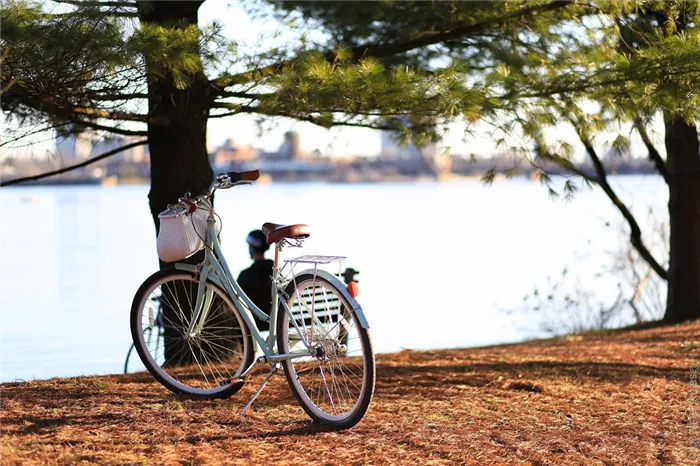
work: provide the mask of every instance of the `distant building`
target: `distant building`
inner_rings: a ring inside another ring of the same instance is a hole
[[[399,141],[400,136],[395,132],[381,131],[381,150],[374,167],[375,170],[386,173],[392,172],[399,176],[407,176],[411,177],[422,176],[430,176],[439,177],[451,171],[451,161],[447,155],[438,151],[436,145],[432,143],[420,146],[412,142],[406,144]],[[400,117],[405,125],[410,127],[411,123],[406,116]]]
[[[122,151],[109,157],[107,162],[111,165],[120,164],[137,164],[149,162],[149,155],[147,145],[140,145]],[[91,153],[92,156],[97,156],[119,148],[120,147],[136,142],[137,138],[120,136],[112,136],[108,138],[102,137],[94,140]]]
[[[113,136],[108,138],[104,137],[100,138],[94,140],[91,152],[91,155],[96,156],[115,150],[128,143],[122,136]],[[125,153],[121,152],[110,156],[110,162],[122,161],[126,161]]]
[[[71,134],[65,137],[61,136],[56,139],[55,151],[57,156],[62,160],[64,164],[69,165],[85,160],[90,156],[92,149],[92,141],[88,133],[81,133],[79,135]]]
[[[150,161],[150,155],[147,144],[142,144],[144,145],[136,146],[129,150],[134,163],[145,163]]]
[[[255,160],[259,157],[256,149],[249,145],[237,146],[231,137],[222,145],[216,148],[214,152],[210,155],[211,163],[216,167],[226,167],[233,163],[246,162]]]
[[[278,158],[284,160],[295,160],[299,158],[301,154],[300,147],[300,138],[299,134],[295,131],[289,131],[284,134],[284,138],[283,142],[278,151]]]
[[[60,136],[56,138],[56,154],[60,157],[67,163],[76,163],[91,157],[95,157],[136,141],[135,138],[119,136],[101,137],[97,137],[94,133],[86,132],[75,135],[70,135],[66,137]],[[148,152],[147,145],[141,145],[123,151],[109,157],[110,163],[142,163],[148,161]]]
[[[432,157],[436,152],[436,147],[433,143],[420,147],[413,143],[403,144],[399,142],[399,136],[395,132],[387,131],[381,131],[381,147],[380,158],[391,159],[411,159],[426,156]],[[407,117],[401,117],[405,125],[411,126]]]
[[[393,132],[387,131],[381,131],[381,145],[380,156],[387,158],[396,158],[398,151],[398,144],[396,140],[396,136]]]
[[[609,162],[630,161],[633,157],[631,152],[629,148],[625,148],[621,151],[617,151],[619,150],[612,149],[605,153],[603,157],[603,162]]]
[[[270,152],[260,151],[260,158],[264,160],[277,161],[286,161],[306,159],[308,154],[306,154],[301,151],[300,138],[299,134],[295,131],[289,131],[284,134],[282,143],[276,152]]]
[[[104,136],[99,136],[93,132],[88,131],[75,135],[70,135],[66,137],[60,136],[56,138],[56,154],[62,161],[63,166],[73,165],[88,159],[105,154],[137,141],[137,138],[114,135],[108,137]],[[142,144],[116,153],[91,164],[87,167],[76,169],[75,173],[81,173],[96,177],[116,175],[120,177],[146,177],[150,170],[148,145]]]

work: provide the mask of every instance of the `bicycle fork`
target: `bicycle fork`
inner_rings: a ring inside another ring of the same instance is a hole
[[[187,339],[192,338],[198,334],[201,330],[208,317],[209,312],[212,304],[214,293],[214,289],[206,290],[206,285],[209,268],[205,266],[199,275],[199,281],[195,303],[192,315],[187,331]]]

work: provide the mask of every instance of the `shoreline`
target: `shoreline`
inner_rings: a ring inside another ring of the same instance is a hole
[[[338,177],[321,177],[315,178],[295,177],[275,178],[267,176],[258,183],[263,185],[276,184],[294,184],[319,183],[345,185],[356,184],[363,185],[367,184],[398,183],[454,183],[472,181],[482,182],[484,174],[447,174],[436,177],[426,176],[411,177],[405,176],[351,176],[346,178]],[[150,179],[142,177],[119,178],[115,176],[100,178],[49,178],[10,185],[5,188],[38,187],[54,187],[97,186],[108,187],[121,186],[150,185]],[[540,182],[535,178],[522,173],[508,178],[505,174],[497,173],[492,182],[502,182],[512,180],[527,180],[535,182]],[[612,177],[629,177],[640,176],[659,177],[660,175],[652,173],[625,173],[610,175]]]

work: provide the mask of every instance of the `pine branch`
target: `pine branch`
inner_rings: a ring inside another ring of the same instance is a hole
[[[294,119],[294,120],[308,122],[327,129],[327,128],[335,126],[342,126],[366,128],[391,131],[397,129],[392,126],[368,123],[355,123],[347,121],[331,121],[324,119],[318,118],[308,115],[296,115],[292,113],[284,112],[269,112],[261,111],[251,107],[252,108],[243,108],[237,111],[228,113],[210,116],[210,118],[219,118],[234,115],[241,113],[252,113],[264,115],[272,117],[282,117]]]
[[[109,111],[87,107],[74,107],[67,110],[76,114],[86,116],[90,118],[96,118],[126,121],[147,122],[149,121],[148,116],[143,114],[138,114],[120,111]]]
[[[131,136],[146,136],[148,135],[147,131],[128,130],[99,124],[97,123],[84,121],[76,118],[69,119],[69,121],[76,125],[99,130],[110,132],[116,134]]]
[[[106,16],[112,17],[133,18],[137,18],[139,17],[138,13],[134,12],[122,11],[111,11],[107,10],[102,13]],[[58,18],[75,17],[82,18],[85,14],[77,10],[72,12],[60,13],[56,13],[46,14],[46,17],[51,18]]]
[[[262,98],[273,97],[277,94],[273,93],[253,93],[241,92],[227,91],[223,91],[218,93],[218,97],[223,98],[241,98],[259,100]]]
[[[53,0],[54,2],[59,3],[68,4],[77,6],[88,7],[101,7],[124,8],[137,8],[137,3],[135,2],[114,0],[110,1],[102,1],[80,0]]]
[[[354,61],[367,57],[373,57],[380,58],[403,53],[420,48],[477,34],[482,32],[494,25],[501,25],[506,21],[523,17],[527,15],[554,10],[568,6],[570,2],[553,1],[546,4],[527,7],[496,18],[492,18],[478,23],[460,26],[443,31],[432,33],[427,33],[414,39],[394,44],[376,44],[359,46],[350,49],[350,55]],[[227,87],[249,81],[251,76],[267,76],[277,74],[291,64],[295,63],[298,59],[296,58],[234,75],[226,74],[212,80],[211,84],[222,91]],[[336,58],[336,53],[328,50],[324,55],[329,62],[333,62]]]
[[[641,230],[636,220],[631,212],[627,207],[619,198],[608,182],[606,171],[591,142],[580,130],[579,126],[572,122],[580,139],[589,155],[592,161],[598,177],[598,183],[608,197],[622,214],[630,227],[630,241],[633,246],[656,273],[658,276],[667,281],[667,272],[656,260],[644,244],[641,235]]]
[[[545,154],[545,159],[553,162],[573,174],[582,178],[590,183],[595,184],[599,184],[599,180],[597,177],[585,172],[577,167],[569,160],[563,157],[557,155],[551,154]],[[542,167],[537,167],[542,169]]]
[[[395,117],[420,115],[425,116],[439,116],[439,112],[435,111],[412,111],[406,110],[398,111],[362,110],[352,110],[345,108],[335,108],[329,107],[320,109],[318,105],[311,108],[305,108],[306,113],[337,113],[350,114],[356,116],[378,117],[385,116]],[[219,118],[240,113],[255,113],[264,114],[268,116],[276,116],[278,115],[288,117],[291,113],[285,112],[279,113],[271,110],[261,111],[256,107],[249,104],[242,105],[228,102],[215,101],[210,108],[215,109],[227,109],[233,111],[221,114],[210,115],[210,118]],[[297,115],[291,118],[299,118]]]
[[[0,187],[4,187],[29,181],[34,181],[63,173],[86,166],[113,155],[128,149],[142,145],[147,144],[148,140],[147,139],[125,145],[84,161],[80,163],[67,167],[37,175],[14,179],[0,183]]]
[[[3,147],[12,144],[30,136],[47,131],[71,124],[68,122],[60,122],[62,123],[53,124],[46,126],[41,125],[36,129],[34,129],[28,132],[25,132],[19,136],[13,138],[8,140],[5,140],[0,143],[0,147]]]
[[[7,81],[8,82],[3,82],[2,86],[0,89],[0,95],[4,94],[5,93],[13,87],[17,82],[16,78],[12,78]]]
[[[136,92],[130,93],[114,93],[98,94],[86,92],[86,96],[91,100],[98,101],[116,101],[138,99],[148,99],[148,93],[140,93]]]
[[[649,153],[648,155],[650,160],[654,163],[657,170],[662,176],[668,185],[668,176],[665,162],[653,144],[641,120],[639,119],[635,119],[634,126],[645,145]]]
[[[653,67],[648,67],[649,75],[633,77],[626,75],[620,70],[617,75],[612,77],[603,79],[599,81],[591,78],[600,72],[589,75],[581,75],[579,80],[563,83],[565,84],[556,83],[536,92],[520,93],[518,89],[512,90],[504,94],[499,95],[498,99],[502,101],[516,101],[520,99],[552,97],[552,96],[570,94],[583,94],[588,93],[598,88],[604,88],[610,86],[622,86],[631,82],[640,83],[656,83],[657,79],[650,71],[654,71]],[[690,74],[687,68],[665,72],[665,78],[676,77],[686,77]],[[692,73],[700,73],[700,68],[694,68]]]
[[[551,1],[551,3],[527,7],[496,18],[492,18],[482,22],[468,25],[460,26],[444,31],[428,34],[402,43],[362,46],[352,49],[352,55],[355,60],[368,56],[381,57],[403,53],[419,48],[476,34],[481,32],[496,24],[500,25],[509,20],[519,18],[531,14],[537,14],[543,12],[562,8],[568,6],[568,2]]]

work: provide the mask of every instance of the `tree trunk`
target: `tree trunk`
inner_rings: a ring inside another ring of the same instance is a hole
[[[151,188],[149,194],[150,207],[157,235],[159,228],[158,214],[174,203],[187,192],[197,195],[205,191],[213,180],[213,172],[209,161],[206,143],[207,120],[213,97],[210,93],[209,81],[201,70],[191,78],[191,83],[183,89],[177,89],[171,72],[154,69],[147,56],[149,115],[152,121],[148,125],[151,172]],[[138,2],[141,22],[156,24],[167,28],[174,27],[184,28],[191,24],[197,24],[199,6],[204,2]],[[189,356],[183,357],[177,344],[168,343],[165,348],[165,365],[191,363],[191,352],[186,352]],[[178,321],[176,312],[163,304],[161,311],[174,322]],[[165,325],[165,340],[178,336],[176,330]],[[203,260],[203,251],[183,262],[197,263]],[[170,266],[160,260],[160,268]],[[186,297],[181,297],[180,302],[186,302]]]
[[[192,81],[185,89],[177,89],[171,73],[154,73],[149,70],[148,78],[149,114],[153,121],[148,126],[148,134],[151,164],[151,189],[149,194],[150,206],[157,232],[159,227],[157,215],[186,192],[196,195],[208,188],[213,178],[206,145],[206,135],[208,115],[213,99],[208,80],[202,71],[191,77]],[[145,7],[140,7],[141,21],[153,23],[166,27],[185,27],[191,24],[197,24],[197,12],[202,1],[194,2],[148,2]]]
[[[192,81],[185,89],[177,89],[171,73],[153,72],[149,70],[148,77],[149,114],[154,122],[148,124],[148,130],[151,170],[150,208],[157,234],[159,229],[158,214],[187,192],[197,195],[206,190],[213,179],[213,172],[209,161],[206,143],[207,120],[213,97],[208,80],[202,71],[191,77]],[[151,2],[139,4],[141,22],[153,23],[165,27],[185,27],[191,24],[197,24],[199,7],[203,1],[184,2]],[[202,254],[197,254],[189,262],[201,262]],[[161,268],[167,267],[166,263],[160,262]]]
[[[700,317],[700,145],[696,126],[687,124],[682,118],[667,115],[665,119],[665,144],[667,152],[667,167],[669,191],[670,237],[670,257],[668,273],[668,295],[665,321],[675,323]]]

